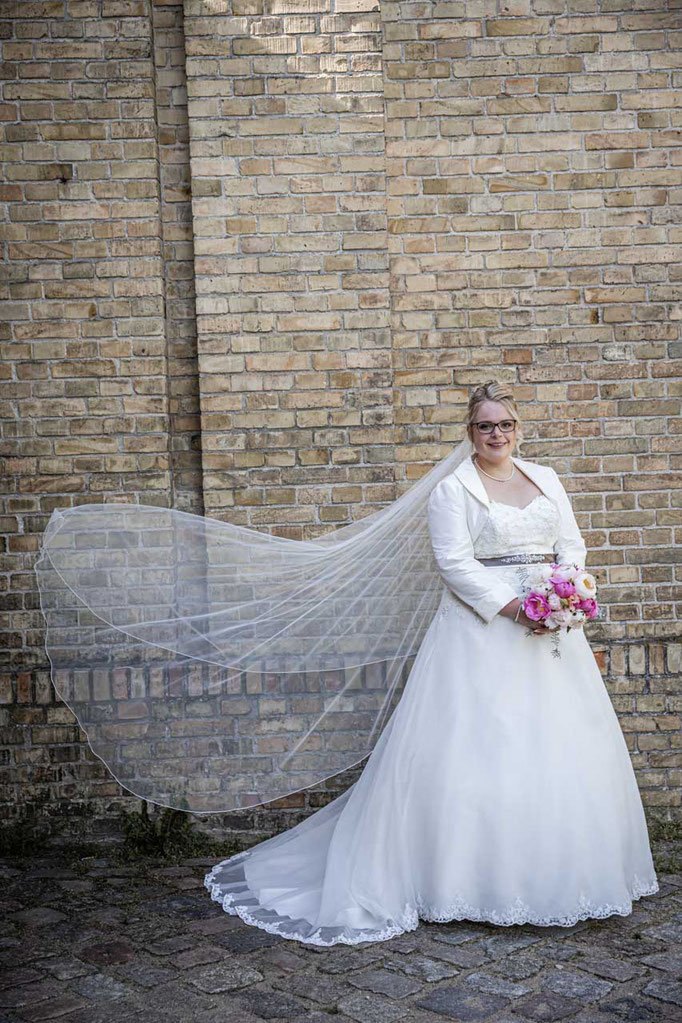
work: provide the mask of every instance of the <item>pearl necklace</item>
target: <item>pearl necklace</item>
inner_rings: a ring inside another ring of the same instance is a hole
[[[474,459],[474,463],[476,467],[479,471],[483,473],[490,478],[499,482],[506,482],[510,480],[513,476],[515,471],[515,467],[512,462],[512,470],[509,476],[505,478],[501,478],[493,476],[485,471],[478,463],[477,459]]]

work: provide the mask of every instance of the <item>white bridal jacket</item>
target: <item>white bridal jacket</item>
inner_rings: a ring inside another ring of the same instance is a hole
[[[468,457],[435,486],[429,498],[428,521],[435,561],[446,585],[487,623],[510,601],[519,595],[517,591],[497,573],[492,572],[475,557],[475,542],[489,514],[491,502],[472,459]],[[553,549],[558,562],[574,563],[585,568],[586,548],[574,515],[570,500],[557,473],[550,467],[512,456],[512,463],[533,482],[545,496],[555,504],[560,516],[559,535]]]

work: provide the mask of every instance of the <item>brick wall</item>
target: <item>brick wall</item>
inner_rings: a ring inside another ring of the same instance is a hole
[[[106,815],[108,800],[122,792],[82,743],[70,712],[52,696],[42,643],[42,623],[32,570],[41,532],[55,506],[107,500],[134,500],[202,511],[188,148],[181,4],[90,0],[67,2],[4,4],[2,27],[2,186],[7,274],[3,310],[3,508],[2,600],[4,785],[4,815],[36,811],[72,818],[92,805]]]
[[[271,528],[292,537],[312,536],[391,496],[381,483],[390,477],[392,404],[381,39],[381,23],[376,5],[314,0],[273,0],[268,4],[190,1],[184,6],[188,85],[205,505],[210,515],[229,510],[231,521]]]
[[[0,813],[55,815],[55,830],[87,825],[104,833],[126,797],[92,755],[49,685],[32,567],[42,530],[53,508],[92,501],[140,501],[201,512],[296,538],[317,535],[391,500],[459,441],[470,386],[492,376],[513,382],[525,421],[520,455],[556,467],[571,495],[609,614],[589,634],[624,731],[647,808],[672,817],[682,814],[681,658],[682,654],[682,343],[680,339],[682,135],[679,128],[682,12],[672,0],[404,4],[383,0],[87,0],[5,3],[0,11],[3,93],[0,101],[5,277],[2,314],[2,500],[0,721],[5,746]],[[331,785],[289,799],[282,813],[302,813],[337,789]],[[278,819],[262,810],[247,826]]]
[[[609,3],[568,4],[545,2],[490,4],[491,17],[465,16],[459,4],[410,5],[382,1],[387,129],[387,163],[396,405],[404,428],[400,443],[432,450],[436,441],[457,438],[468,386],[491,374],[514,383],[525,412],[523,456],[551,464],[564,477],[609,605],[608,640],[680,636],[682,561],[682,512],[680,299],[682,287],[679,185],[682,178],[682,138],[675,90],[682,61],[682,13],[675,4]]]

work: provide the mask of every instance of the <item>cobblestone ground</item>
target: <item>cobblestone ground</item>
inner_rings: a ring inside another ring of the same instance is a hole
[[[127,866],[93,856],[64,862],[47,854],[39,859],[0,861],[2,888],[0,1023],[59,1019],[65,1023],[167,1023],[249,1023],[274,1019],[310,1023],[392,1023],[443,1023],[443,1019],[494,1021],[498,1023],[567,1020],[576,1023],[682,1020],[682,875],[659,872],[660,892],[635,902],[631,916],[584,921],[570,928],[522,926],[501,927],[464,921],[445,924],[421,923],[417,930],[380,943],[323,949],[272,936],[224,913],[203,888],[203,875],[214,860],[194,859],[170,868],[146,859]]]

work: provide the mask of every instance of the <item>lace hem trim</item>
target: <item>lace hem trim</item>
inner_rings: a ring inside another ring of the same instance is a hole
[[[246,923],[282,937],[318,946],[329,946],[339,943],[350,945],[387,940],[399,934],[416,929],[420,920],[428,922],[449,922],[463,920],[492,923],[499,926],[508,926],[527,923],[542,926],[571,926],[580,921],[590,918],[602,919],[612,915],[628,916],[632,911],[632,902],[659,891],[658,879],[643,881],[636,874],[633,880],[631,898],[622,903],[597,905],[581,894],[576,908],[565,916],[549,917],[537,916],[519,896],[504,912],[481,909],[469,905],[460,897],[446,907],[429,906],[418,897],[414,905],[407,903],[404,908],[400,920],[378,930],[325,927],[319,927],[307,934],[296,933],[294,920],[258,906],[257,900],[244,881],[227,882],[233,891],[225,892],[225,885],[215,880],[217,871],[227,863],[231,864],[249,854],[247,850],[213,868],[205,877],[204,884],[210,893],[212,900],[218,902],[229,915],[237,915]],[[323,937],[323,931],[334,932],[327,938]],[[249,903],[260,915],[250,911]],[[241,904],[235,901],[242,897]]]

